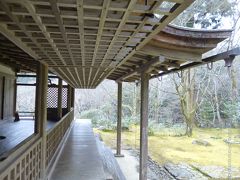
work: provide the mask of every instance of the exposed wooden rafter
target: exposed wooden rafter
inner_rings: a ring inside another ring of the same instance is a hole
[[[62,36],[65,43],[71,60],[71,64],[76,65],[75,61],[73,57],[72,53],[67,36],[65,29],[66,28],[62,25],[64,24],[60,14],[61,13],[57,5],[57,1],[55,0],[50,0],[50,3],[52,7],[53,12],[56,18],[56,20],[60,29],[61,33]],[[77,85],[78,83],[78,86],[82,86],[82,84],[78,73],[75,67],[74,70],[75,74],[74,78]]]
[[[204,37],[214,41],[199,43],[202,39],[202,32],[195,31],[194,38],[201,40],[196,41],[191,38],[191,31],[187,30],[173,28],[167,25],[189,6],[194,0],[157,0],[149,1],[145,5],[145,1],[137,0],[114,1],[112,0],[78,0],[74,1],[62,0],[61,1],[53,0],[48,1],[44,0],[0,0],[0,33],[2,34],[22,50],[30,56],[22,56],[25,62],[29,62],[26,60],[32,59],[48,65],[50,71],[56,74],[69,83],[71,86],[81,88],[94,88],[106,78],[116,80],[133,81],[140,78],[139,73],[144,68],[148,68],[148,63],[152,74],[156,74],[160,71],[166,71],[173,68],[181,68],[181,65],[190,60],[196,62],[201,60],[201,54],[206,50],[210,50],[229,35],[229,31],[220,32],[221,36],[212,34]],[[151,64],[150,61],[157,56],[165,56],[164,62]],[[4,50],[8,47],[3,45],[0,49]],[[30,64],[26,63],[22,67],[28,66]],[[191,49],[187,46],[195,47],[190,50],[185,49]],[[15,54],[10,57],[15,59]],[[11,55],[11,50],[7,55]],[[174,50],[175,56],[172,55]],[[158,16],[154,16],[157,12]]]
[[[103,65],[105,63],[106,59],[108,56],[113,47],[113,46],[122,30],[122,29],[126,22],[129,17],[130,13],[137,1],[138,0],[131,0],[129,3],[127,8],[122,18],[121,19],[121,20],[115,33],[111,41],[109,46],[108,47],[106,52],[100,65]],[[93,86],[95,86],[95,81],[98,75],[99,75],[99,71],[98,70],[95,74],[95,75],[91,84]],[[103,72],[105,72],[104,70]]]
[[[118,82],[120,82],[127,78],[128,78],[134,75],[143,73],[143,72],[147,73],[152,71],[152,68],[156,65],[163,63],[165,60],[166,59],[162,56],[158,56],[156,57],[151,60],[150,60],[146,63],[142,65],[138,68],[137,68],[134,70],[124,75],[116,80]]]
[[[104,26],[104,24],[106,20],[107,15],[109,6],[110,6],[110,2],[112,1],[109,0],[104,0],[103,3],[99,24],[98,31],[97,35],[96,42],[93,55],[91,66],[95,66],[94,65],[96,60],[97,52],[99,48],[100,40],[102,39],[102,35]],[[90,66],[90,70],[88,80],[88,84],[87,86],[88,88],[91,82],[91,77],[93,68],[91,67]]]
[[[132,51],[128,54],[120,61],[119,62],[116,67],[112,69],[107,73],[103,73],[97,81],[95,85],[96,86],[105,78],[109,76],[115,69],[123,64],[135,54],[136,54],[136,52],[142,48],[157,34],[167,25],[184,10],[194,1],[191,0],[185,0],[185,1],[181,3],[177,3],[173,5],[169,12],[170,12],[169,15],[164,15],[159,19],[157,24],[151,28],[153,29],[147,33],[149,34],[137,44]],[[156,6],[154,10],[153,8],[153,13],[157,8]]]

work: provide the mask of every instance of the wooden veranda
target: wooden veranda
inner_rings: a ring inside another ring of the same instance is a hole
[[[193,3],[193,0],[120,0],[1,0],[0,5],[0,62],[6,69],[10,67],[12,71],[11,78],[15,79],[18,74],[29,72],[34,73],[36,78],[36,87],[35,134],[25,143],[0,164],[0,179],[46,179],[57,154],[63,138],[70,127],[74,116],[74,88],[95,88],[105,79],[115,80],[118,84],[118,106],[117,149],[116,156],[122,156],[121,149],[122,82],[141,81],[141,107],[140,168],[139,179],[147,180],[148,130],[148,93],[149,79],[180,71],[192,67],[220,60],[225,60],[229,63],[231,59],[240,54],[240,48],[233,49],[207,58],[202,58],[202,54],[216,47],[218,43],[228,38],[233,30],[195,30],[188,28],[178,27],[168,24]],[[49,85],[48,81],[50,75],[59,78],[57,89],[57,105],[54,112],[59,121],[51,132],[45,130],[48,113],[47,100]],[[65,114],[62,102],[63,79],[67,84],[68,98]],[[7,73],[0,68],[0,75],[4,80]],[[12,114],[15,110],[13,101]]]

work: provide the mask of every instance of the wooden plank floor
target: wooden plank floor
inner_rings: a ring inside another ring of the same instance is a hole
[[[5,121],[0,121],[0,136],[4,136],[7,138],[5,139],[0,140],[0,156],[7,152],[18,145],[20,143],[28,137],[32,135],[34,132],[34,121],[32,120],[21,120],[18,122],[14,122],[10,120],[3,120]],[[47,121],[47,129],[49,129],[53,127],[55,123],[53,122]]]
[[[99,180],[106,179],[104,173],[102,161],[97,148],[96,141],[95,137],[93,133],[90,121],[84,120],[76,120],[71,130],[62,152],[54,170],[51,179],[52,180]]]

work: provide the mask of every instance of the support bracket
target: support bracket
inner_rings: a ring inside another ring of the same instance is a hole
[[[232,55],[228,56],[228,57],[224,59],[225,63],[225,67],[231,67],[234,59],[235,59],[235,55]]]

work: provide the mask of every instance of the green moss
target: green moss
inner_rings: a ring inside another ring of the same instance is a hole
[[[102,132],[114,132],[114,130],[108,129],[103,129]]]
[[[228,161],[228,145],[222,140],[228,138],[227,132],[229,131],[226,129],[203,129],[195,128],[194,132],[192,137],[180,136],[175,137],[168,134],[169,133],[164,134],[161,132],[156,132],[153,136],[149,136],[149,155],[156,161],[161,164],[168,162],[172,162],[176,163],[185,162],[191,164],[196,163],[200,165],[215,165],[227,167]],[[123,145],[129,146],[133,148],[139,148],[139,126],[133,126],[129,132],[123,132],[122,137]],[[95,130],[96,132],[100,133],[105,143],[110,147],[115,148],[116,140],[116,132],[106,132]],[[232,166],[240,168],[240,158],[239,154],[240,150],[240,145],[232,145]],[[209,142],[212,145],[207,147],[193,144],[191,142],[196,139],[203,139]],[[232,138],[233,137],[240,133],[238,129],[231,129]],[[211,138],[213,137],[219,137],[217,138]]]

